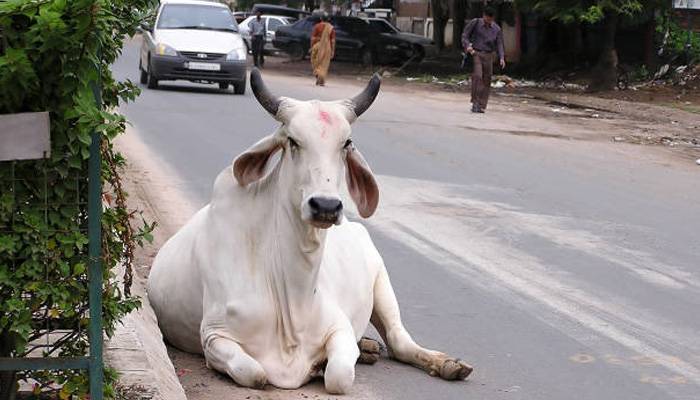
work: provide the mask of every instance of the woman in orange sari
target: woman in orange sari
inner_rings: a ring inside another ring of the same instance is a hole
[[[324,14],[321,18],[321,21],[314,26],[311,38],[311,61],[314,75],[316,78],[316,85],[324,86],[331,60],[334,56],[335,50],[335,31],[333,27],[328,21],[328,16]]]

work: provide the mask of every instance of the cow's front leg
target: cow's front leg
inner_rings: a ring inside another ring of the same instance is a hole
[[[444,353],[423,348],[416,343],[404,327],[401,320],[398,304],[386,270],[382,266],[382,270],[378,276],[374,288],[374,305],[371,321],[388,347],[391,355],[398,360],[419,367],[433,376],[438,376],[447,380],[463,380],[473,371],[472,367],[463,361],[452,357]]]
[[[204,340],[203,347],[205,359],[208,367],[227,374],[239,385],[252,388],[261,389],[266,385],[267,381],[266,375],[264,370],[259,363],[245,352],[238,343],[229,338],[214,333]]]
[[[327,364],[324,375],[324,381],[326,390],[332,394],[343,394],[349,391],[354,381],[355,373],[355,365],[360,354],[352,329],[334,330],[326,344]]]

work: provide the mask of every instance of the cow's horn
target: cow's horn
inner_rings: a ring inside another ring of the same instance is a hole
[[[263,108],[271,114],[276,117],[278,112],[281,101],[279,97],[273,95],[267,88],[264,83],[260,72],[257,68],[253,68],[251,72],[251,88],[256,98]]]
[[[379,74],[375,73],[368,83],[364,90],[359,94],[350,100],[350,106],[357,117],[364,113],[372,104],[379,92],[381,81]]]

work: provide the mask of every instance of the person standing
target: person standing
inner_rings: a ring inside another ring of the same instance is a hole
[[[261,11],[256,11],[256,18],[249,23],[249,27],[252,40],[252,50],[255,67],[263,67],[264,63],[264,57],[263,52],[265,41],[265,23],[261,17]]]
[[[494,21],[494,10],[490,7],[486,7],[482,18],[473,19],[465,28],[462,35],[462,44],[465,51],[473,56],[473,70],[471,82],[471,94],[472,112],[479,113],[485,112],[489,98],[494,59],[497,54],[502,70],[506,65],[504,54],[504,48],[502,30]]]
[[[327,14],[323,14],[319,23],[314,26],[311,38],[311,61],[314,75],[316,78],[316,85],[324,86],[328,72],[331,60],[334,57],[336,40],[335,35],[335,31],[332,25],[329,21]]]

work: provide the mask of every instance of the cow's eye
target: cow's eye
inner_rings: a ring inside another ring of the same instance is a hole
[[[352,141],[351,139],[347,139],[343,147],[345,149],[346,149],[350,146],[351,146],[353,142]]]
[[[289,144],[291,149],[298,149],[299,147],[299,145],[293,138],[289,137],[288,138]]]

